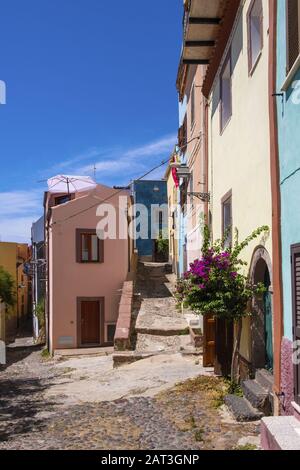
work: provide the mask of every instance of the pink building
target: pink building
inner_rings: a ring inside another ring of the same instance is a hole
[[[86,192],[76,192],[72,194],[54,194],[49,192],[45,194],[46,245],[48,270],[47,297],[46,303],[48,322],[47,328],[48,332],[49,349],[51,353],[57,349],[107,346],[113,344],[115,329],[122,286],[127,277],[130,264],[130,245],[127,235],[119,238],[120,216],[127,226],[127,210],[130,199],[128,191],[117,192],[113,189],[102,185],[97,185],[96,189]],[[96,228],[101,219],[97,210],[102,202],[112,205],[111,209],[116,215],[116,238],[100,240],[97,235]],[[120,206],[120,195],[123,201]]]

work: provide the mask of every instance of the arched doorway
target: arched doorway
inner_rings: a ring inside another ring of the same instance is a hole
[[[255,251],[252,259],[250,276],[253,283],[257,284],[262,283],[266,290],[264,294],[254,298],[253,303],[253,315],[251,323],[251,337],[252,365],[254,369],[265,368],[271,371],[273,370],[273,331],[272,286],[272,273],[270,256],[264,247],[258,247]]]

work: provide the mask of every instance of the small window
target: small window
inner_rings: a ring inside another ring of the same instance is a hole
[[[195,123],[195,85],[193,85],[191,93],[191,128],[193,128]]]
[[[180,204],[183,215],[184,214],[186,213],[187,195],[188,184],[186,180],[182,183],[182,184],[180,188]]]
[[[65,195],[57,197],[55,199],[55,204],[56,206],[59,205],[63,204],[70,201],[71,199],[71,195]]]
[[[287,0],[286,3],[287,13],[286,11],[287,19],[287,73],[291,70],[297,59],[300,53],[300,0]]]
[[[78,229],[76,235],[76,242],[77,262],[84,263],[98,263],[103,262],[103,240],[100,240],[97,235],[95,230],[86,230]]]
[[[194,190],[194,179],[193,170],[191,170],[190,178],[189,183],[189,192],[191,193],[190,195],[190,199],[192,203],[193,206],[194,202],[194,198],[193,196]]]
[[[231,53],[229,53],[226,59],[221,73],[220,85],[221,91],[220,89],[221,95],[221,132],[223,131],[226,125],[231,117],[232,113],[232,99],[231,76]]]
[[[159,231],[160,235],[162,233],[163,225],[163,212],[161,211],[159,211]]]
[[[231,190],[230,192],[226,194],[222,200],[222,237],[224,238],[226,234],[225,244],[224,242],[224,248],[228,248],[233,245],[232,244],[232,195]]]
[[[182,125],[179,129],[178,134],[178,143],[182,153],[184,154],[186,150],[187,142],[187,118],[186,115]]]
[[[263,46],[263,11],[262,0],[253,0],[250,6],[248,17],[248,48],[249,70],[250,74],[254,68],[260,56]]]

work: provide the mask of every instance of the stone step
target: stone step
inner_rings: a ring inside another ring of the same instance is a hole
[[[264,417],[261,422],[261,445],[264,450],[300,450],[300,422],[295,417],[289,416],[281,416],[279,417]]]
[[[244,396],[251,404],[255,408],[262,412],[266,416],[270,415],[272,411],[271,409],[271,405],[269,397],[269,392],[264,388],[255,380],[247,380],[242,382],[241,386],[243,391]]]
[[[263,416],[263,414],[253,407],[246,398],[233,395],[227,395],[224,400],[226,405],[231,413],[232,413],[235,419],[239,422],[243,422],[256,421],[260,420]]]
[[[189,331],[188,327],[184,328],[179,327],[179,328],[164,327],[154,328],[146,326],[145,327],[141,326],[136,326],[135,330],[137,334],[145,334],[153,336],[164,336],[162,337],[171,336],[181,336],[188,335]]]
[[[172,354],[179,353],[183,356],[195,356],[199,357],[202,353],[194,348],[183,348],[179,350],[152,351],[137,351],[139,350],[132,351],[116,352],[112,354],[113,363],[113,367],[115,368],[134,363],[135,362],[155,356],[159,356]]]
[[[157,355],[157,352],[146,352],[130,351],[126,351],[124,352],[116,352],[112,355],[113,361],[113,367],[116,368],[125,365],[131,364],[138,361]]]
[[[260,369],[256,371],[255,380],[264,388],[270,393],[272,393],[273,392],[274,378],[273,376],[268,370],[264,369]]]

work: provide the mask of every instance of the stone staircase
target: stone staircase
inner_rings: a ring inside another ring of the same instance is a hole
[[[140,261],[138,265],[137,277],[135,285],[134,294],[133,315],[135,318],[134,333],[135,337],[133,342],[135,347],[133,351],[127,351],[115,352],[113,356],[115,366],[134,362],[149,357],[160,354],[180,353],[184,355],[187,354],[200,354],[200,351],[192,344],[189,327],[188,323],[181,311],[176,308],[176,303],[173,295],[173,291],[176,280],[175,275],[170,272],[170,265],[163,263],[142,262]]]
[[[225,403],[237,421],[254,421],[259,420],[264,416],[269,416],[273,414],[273,377],[271,373],[264,369],[261,369],[256,371],[255,379],[243,381],[241,385],[243,393],[243,398],[235,395],[229,395],[225,397]]]

